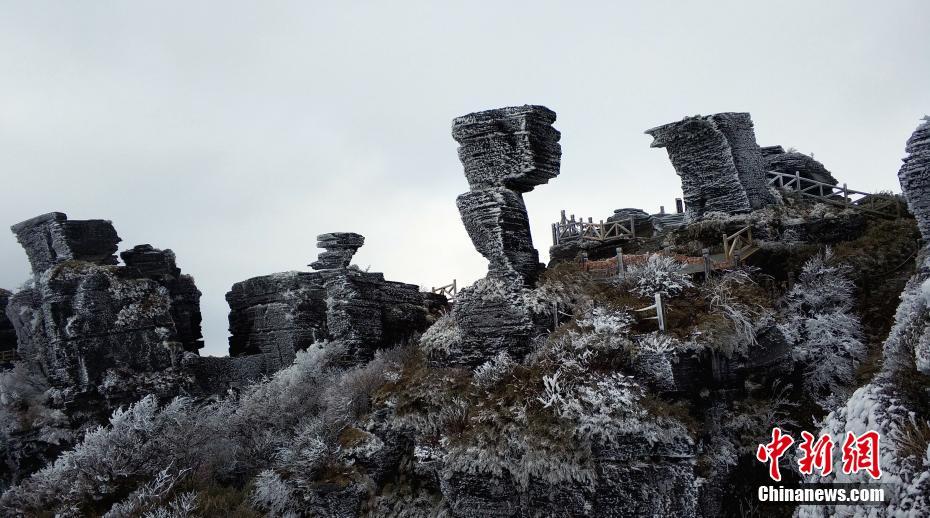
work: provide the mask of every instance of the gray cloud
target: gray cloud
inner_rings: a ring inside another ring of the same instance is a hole
[[[670,207],[680,186],[663,150],[650,149],[643,129],[691,114],[736,110],[752,111],[761,144],[780,144],[813,153],[844,181],[862,190],[897,189],[896,173],[906,139],[930,104],[930,34],[926,30],[930,7],[926,2],[796,2],[751,6],[746,3],[666,3],[470,2],[452,6],[444,2],[392,2],[363,6],[329,2],[238,3],[232,2],[84,3],[3,1],[0,22],[0,189],[0,222],[10,224],[46,211],[61,210],[73,218],[111,218],[127,247],[142,242],[176,250],[181,268],[194,275],[203,294],[207,354],[226,353],[226,306],[223,296],[232,283],[256,275],[305,267],[316,255],[314,235],[329,231],[358,231],[369,238],[355,260],[392,278],[429,286],[481,277],[486,263],[473,249],[458,219],[453,198],[467,189],[449,132],[452,117],[480,109],[524,103],[543,103],[558,112],[564,153],[562,176],[526,196],[538,249],[544,254],[549,244],[548,226],[561,208],[600,219],[619,206]],[[10,233],[0,244],[0,286],[17,287],[28,276],[26,258]]]

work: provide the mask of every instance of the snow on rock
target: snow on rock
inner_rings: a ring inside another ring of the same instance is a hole
[[[802,178],[832,185],[836,185],[838,181],[833,176],[830,171],[825,168],[822,163],[816,160],[811,156],[795,151],[786,151],[780,146],[761,147],[766,171],[774,171],[791,175],[797,174]]]
[[[348,263],[355,252],[364,242],[364,237],[354,233],[331,233],[318,236],[318,245],[325,249],[312,265],[318,271],[308,272],[286,272],[252,278],[235,284],[226,296],[231,309],[229,317],[231,335],[229,340],[231,356],[266,355],[259,363],[267,366],[273,372],[290,364],[297,352],[316,342],[332,339],[348,345],[351,349],[345,360],[355,364],[371,360],[375,350],[405,342],[427,329],[436,319],[447,303],[444,296],[421,292],[416,285],[385,280],[383,274],[364,272]]]
[[[29,219],[14,225],[11,228],[17,239],[26,251],[34,273],[38,274],[63,261],[76,260],[100,264],[116,264],[117,260],[114,254],[117,250],[117,244],[121,241],[109,220],[69,220],[64,213],[52,212]]]
[[[471,189],[459,196],[457,203],[465,227],[475,247],[489,262],[488,281],[463,290],[459,293],[453,312],[454,320],[462,332],[457,354],[445,358],[450,363],[477,366],[501,351],[509,351],[516,359],[526,353],[536,326],[522,299],[523,289],[534,284],[541,268],[537,251],[533,246],[528,217],[522,194],[558,175],[561,155],[560,133],[551,126],[557,116],[545,107],[528,105],[483,111],[456,118],[453,122],[452,135],[459,144],[458,153]]]
[[[907,142],[905,150],[908,154],[898,172],[898,176],[911,213],[915,215],[924,240],[930,240],[930,117],[925,117],[923,122],[919,125]]]
[[[758,161],[750,158],[752,153],[748,133],[733,141],[740,146],[739,165],[746,168],[743,175],[749,183],[755,196],[753,200],[748,197],[746,187],[741,182],[741,175],[728,137],[718,126],[713,117],[694,116],[675,122],[649,129],[645,133],[655,138],[650,147],[665,147],[675,169],[681,178],[684,200],[688,213],[697,220],[707,212],[717,211],[729,214],[751,212],[754,203],[761,206],[772,196],[764,197],[764,191],[759,189],[756,181],[760,173],[751,168],[758,166]],[[729,133],[734,136],[740,134],[736,119],[721,114],[721,121],[734,123],[727,126]]]

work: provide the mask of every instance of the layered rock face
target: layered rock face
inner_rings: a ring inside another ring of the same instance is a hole
[[[737,170],[740,182],[744,189],[753,209],[757,209],[776,202],[774,198],[768,189],[765,165],[761,151],[755,137],[754,126],[749,113],[743,112],[726,112],[716,114],[710,117],[716,125],[717,129],[723,133],[729,144],[732,157]]]
[[[655,138],[650,147],[665,147],[677,173],[681,176],[684,199],[689,211],[698,219],[706,212],[716,211],[732,214],[746,212],[773,203],[774,199],[768,191],[762,154],[756,142],[750,114],[729,112],[706,116],[696,116],[647,130],[646,133]]]
[[[364,243],[364,237],[355,233],[330,233],[317,236],[317,247],[325,249],[325,252],[320,253],[317,260],[309,265],[316,270],[342,268],[346,268],[351,264],[351,260],[357,251]]]
[[[682,180],[683,196],[688,212],[698,219],[705,213],[713,211],[731,214],[751,211],[751,205],[744,189],[739,180],[738,173],[726,138],[711,120],[701,117],[693,117],[645,131],[655,139],[651,147],[666,147],[673,165]]]
[[[763,158],[766,171],[773,171],[793,175],[797,173],[803,178],[832,185],[836,185],[838,181],[834,178],[830,171],[825,168],[822,163],[807,155],[798,152],[790,151],[786,152],[781,146],[768,146],[762,148]]]
[[[230,306],[230,356],[266,355],[263,363],[272,372],[292,362],[296,351],[303,350],[316,341],[338,340],[349,345],[351,364],[370,360],[375,350],[408,340],[428,327],[447,304],[444,296],[419,292],[419,286],[385,280],[383,274],[364,272],[349,264],[353,255],[364,242],[364,237],[354,233],[331,233],[318,236],[318,246],[325,249],[311,266],[317,271],[309,272],[287,272],[258,277],[235,284],[226,296]]]
[[[128,268],[135,268],[140,276],[153,280],[167,290],[171,300],[170,311],[178,340],[186,351],[196,352],[203,347],[201,328],[202,317],[199,304],[201,293],[196,287],[193,277],[182,274],[180,269],[176,266],[176,257],[172,250],[158,250],[147,243],[122,252],[120,256]]]
[[[15,331],[12,324],[6,315],[5,311],[0,312],[0,365],[7,363],[11,360],[16,350],[16,338]],[[5,309],[12,293],[4,289],[0,289],[0,308]]]
[[[26,251],[34,273],[42,272],[59,263],[69,260],[84,261],[104,265],[117,265],[116,255],[117,244],[121,241],[111,223],[105,220],[68,220],[65,214],[58,212],[51,212],[19,223],[11,227],[18,240]]]
[[[16,329],[19,356],[32,368],[42,373],[55,386],[92,390],[101,385],[111,369],[145,372],[161,371],[172,366],[177,345],[196,350],[199,346],[199,293],[190,278],[180,274],[171,251],[162,252],[146,245],[125,252],[128,266],[115,266],[115,245],[120,240],[110,223],[102,220],[69,221],[63,213],[52,213],[28,220],[12,227],[32,262],[34,278],[29,286],[11,297],[6,313]]]
[[[522,194],[558,175],[561,155],[560,133],[551,126],[556,117],[554,112],[542,106],[525,105],[484,111],[458,117],[453,121],[452,136],[459,144],[458,152],[471,190],[457,197],[457,205],[466,229],[475,247],[489,262],[488,279],[459,292],[452,316],[462,332],[461,350],[447,360],[455,364],[476,365],[503,349],[516,356],[524,355],[535,330],[534,322],[521,297],[522,288],[535,284],[540,267],[537,250],[533,246],[528,217]]]
[[[558,175],[561,154],[560,135],[551,125],[555,120],[555,113],[545,107],[526,105],[478,112],[456,118],[453,122],[452,135],[459,144],[458,152],[471,190],[457,197],[457,204],[467,231],[478,251],[489,260],[489,274],[496,277],[520,278],[527,285],[534,283],[539,268],[538,253],[533,246],[526,210],[522,194]]]
[[[930,117],[925,117],[923,121],[908,140],[905,149],[907,154],[899,171],[898,176],[911,213],[915,216],[924,241],[930,241]]]

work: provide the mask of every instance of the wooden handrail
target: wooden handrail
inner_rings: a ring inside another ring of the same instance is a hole
[[[799,173],[790,174],[773,171],[767,171],[768,185],[795,192],[802,196],[812,198],[822,202],[853,209],[886,217],[900,217],[900,205],[895,199],[883,204],[875,198],[875,194],[848,188],[847,184],[835,185],[801,177]],[[852,199],[853,196],[860,196],[857,200]]]
[[[457,280],[454,279],[452,283],[443,286],[430,288],[431,293],[443,295],[447,297],[450,302],[454,301],[457,294]]]

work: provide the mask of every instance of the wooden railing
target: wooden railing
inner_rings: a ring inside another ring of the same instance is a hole
[[[724,252],[724,259],[729,262],[737,258],[745,258],[751,250],[756,246],[753,240],[752,233],[752,229],[751,224],[728,236],[726,233],[722,233]]]
[[[801,177],[799,173],[791,174],[769,171],[767,173],[769,185],[785,190],[794,192],[804,197],[815,199],[822,202],[850,208],[879,216],[896,218],[901,216],[899,201],[892,196],[883,196],[847,188],[847,184],[833,185]]]
[[[0,363],[9,363],[13,362],[16,358],[16,350],[14,349],[8,350],[0,351]]]
[[[443,286],[431,288],[431,293],[438,294],[446,296],[449,302],[453,302],[457,294],[457,280],[454,279],[452,283]]]
[[[572,240],[581,240],[604,241],[615,239],[631,239],[636,237],[635,230],[635,222],[632,216],[626,222],[615,221],[606,223],[602,220],[598,223],[593,222],[593,218],[588,218],[587,223],[582,219],[576,221],[574,215],[567,219],[565,215],[565,211],[561,213],[561,221],[552,224],[553,245]]]
[[[665,307],[661,293],[655,293],[654,297],[655,299],[655,303],[647,307],[633,310],[636,312],[641,312],[654,311],[657,315],[654,317],[643,317],[648,320],[656,320],[660,331],[665,332],[667,331]]]

